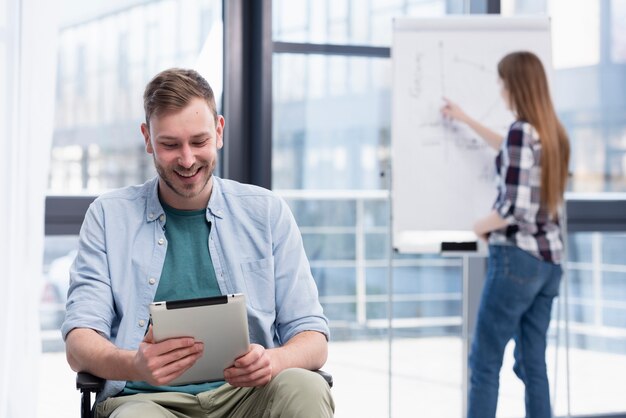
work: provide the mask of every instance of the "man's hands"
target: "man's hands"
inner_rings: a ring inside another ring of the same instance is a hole
[[[273,376],[273,372],[279,372],[272,358],[271,351],[258,344],[251,344],[248,353],[236,359],[234,365],[224,370],[224,376],[226,381],[233,386],[238,387],[251,387],[262,386],[270,382]]]
[[[202,342],[197,342],[192,338],[187,337],[170,339],[157,343],[154,342],[152,327],[150,326],[148,332],[141,343],[133,360],[133,365],[141,380],[155,386],[165,385],[181,375],[187,370],[203,355],[204,345]]]
[[[294,336],[282,346],[269,349],[257,344],[251,344],[248,352],[235,360],[234,365],[224,370],[224,378],[230,385],[238,387],[252,387],[266,385],[274,377],[287,368],[301,368],[309,370],[317,370],[323,366],[327,357],[327,340],[325,335],[316,331],[303,331]]]

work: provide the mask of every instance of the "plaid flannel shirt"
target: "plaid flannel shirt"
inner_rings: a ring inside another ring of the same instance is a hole
[[[508,224],[505,228],[490,233],[489,243],[499,245],[505,244],[514,245],[545,261],[559,264],[562,257],[563,245],[560,231],[559,220],[550,217],[546,208],[540,203],[541,173],[541,143],[535,129],[527,121],[517,121],[512,124],[496,159],[498,194],[493,207]]]

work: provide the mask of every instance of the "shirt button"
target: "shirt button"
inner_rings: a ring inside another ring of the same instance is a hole
[[[162,223],[165,219],[165,215],[161,214],[159,218]]]
[[[164,243],[164,239],[162,238],[158,240],[158,244],[161,245],[165,244]]]
[[[145,326],[145,322],[144,320],[140,320],[138,323],[139,326],[141,327]]]
[[[151,213],[148,215],[149,219],[153,219],[154,218],[154,214],[152,213]]]
[[[154,278],[150,278],[149,280],[149,284],[152,285],[154,285],[156,283],[156,279]]]

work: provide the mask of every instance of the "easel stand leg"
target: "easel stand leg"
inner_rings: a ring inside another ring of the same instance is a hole
[[[474,256],[462,255],[463,268],[462,325],[462,412],[461,416],[464,418],[467,416],[468,398],[468,394],[470,382],[469,355],[481,297],[484,282],[486,273],[486,258],[483,256]]]

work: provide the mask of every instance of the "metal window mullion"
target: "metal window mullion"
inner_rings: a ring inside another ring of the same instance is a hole
[[[273,53],[305,54],[337,55],[363,57],[382,58],[390,58],[391,54],[391,47],[364,46],[360,45],[330,44],[304,43],[293,42],[273,41]]]
[[[271,27],[271,0],[250,1],[244,0],[229,0],[223,2],[225,32],[224,37],[224,114],[227,120],[223,156],[223,177],[264,187],[271,188],[271,127],[272,81],[271,70],[272,50]]]
[[[592,263],[593,267],[592,272],[593,300],[593,324],[597,326],[603,326],[603,309],[602,286],[602,238],[601,234],[596,232],[592,234],[591,241],[592,239]]]
[[[469,3],[469,14],[483,14],[485,13],[490,14],[500,14],[501,8],[501,0],[467,0]]]
[[[358,325],[365,325],[367,321],[367,311],[366,276],[366,253],[365,246],[364,203],[363,199],[358,199],[356,202],[356,234],[355,238],[356,270],[356,284],[357,304],[356,306],[357,320]]]

